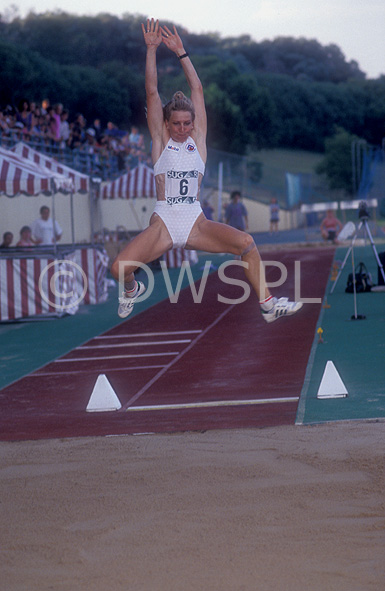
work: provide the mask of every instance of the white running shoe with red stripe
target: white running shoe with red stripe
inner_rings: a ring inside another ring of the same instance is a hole
[[[119,302],[118,315],[121,318],[125,318],[129,316],[133,310],[134,305],[139,296],[146,291],[146,287],[142,282],[138,281],[137,283],[138,287],[136,293],[132,297],[128,297],[124,291],[121,297],[117,298]]]

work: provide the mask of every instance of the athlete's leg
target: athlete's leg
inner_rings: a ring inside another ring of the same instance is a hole
[[[134,272],[137,267],[131,261],[137,261],[145,264],[155,260],[172,247],[172,241],[168,231],[164,223],[158,215],[154,214],[151,218],[149,227],[134,238],[117,256],[111,266],[111,274],[117,280],[123,281],[125,285],[131,283],[134,279]]]
[[[222,223],[215,222],[208,220],[201,214],[195,223],[190,233],[186,246],[187,248],[201,250],[216,253],[227,253],[241,256],[242,261],[246,262],[245,274],[255,291],[260,301],[265,300],[270,297],[270,293],[266,285],[264,268],[257,248],[251,235],[247,233]]]
[[[150,226],[130,242],[116,258],[112,265],[111,270],[112,275],[122,284],[123,290],[119,299],[118,315],[122,318],[126,318],[132,313],[136,300],[145,292],[146,288],[144,284],[135,280],[134,273],[139,263],[148,263],[158,258],[166,251],[172,247],[172,241],[169,233],[164,223],[158,215],[153,214],[150,221]]]
[[[281,317],[292,315],[302,308],[302,302],[291,302],[286,298],[280,298],[272,297],[266,285],[264,268],[259,253],[251,236],[246,233],[220,223],[209,221],[202,215],[196,221],[190,233],[186,246],[210,252],[227,252],[241,256],[242,261],[246,262],[245,274],[255,291],[258,297],[262,314],[265,321],[270,323]]]

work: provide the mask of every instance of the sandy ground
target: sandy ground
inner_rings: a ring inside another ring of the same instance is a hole
[[[385,487],[384,476],[385,422],[345,422],[324,425],[161,435],[128,436],[38,441],[0,444],[0,503],[1,511],[0,590],[5,591],[283,591],[382,591],[385,587]]]

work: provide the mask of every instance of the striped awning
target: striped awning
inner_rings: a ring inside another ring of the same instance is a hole
[[[113,181],[107,183],[103,186],[101,191],[103,199],[117,199],[115,198],[127,199],[141,197],[156,197],[154,174],[153,170],[144,164],[139,164],[137,167]]]
[[[36,164],[29,160],[11,151],[0,147],[0,194],[4,194],[11,197],[21,194],[35,196],[42,193],[48,195],[55,193],[59,191],[67,192],[71,191],[72,185],[72,181],[63,175]]]
[[[90,181],[88,176],[77,171],[59,162],[55,159],[34,149],[22,142],[18,142],[12,149],[12,151],[22,157],[31,161],[36,165],[44,167],[52,172],[57,173],[71,179],[74,192],[84,193],[88,193],[90,188]]]

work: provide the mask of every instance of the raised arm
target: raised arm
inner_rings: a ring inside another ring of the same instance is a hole
[[[145,75],[145,82],[147,109],[147,121],[152,141],[152,156],[153,162],[157,161],[162,149],[163,113],[162,105],[158,90],[158,84],[156,60],[156,53],[157,49],[162,42],[162,35],[158,20],[154,23],[154,19],[147,19],[146,27],[142,22],[142,29],[147,49]]]
[[[206,152],[207,119],[205,106],[203,89],[202,84],[194,67],[183,45],[183,43],[174,25],[173,32],[166,26],[161,28],[164,44],[172,51],[173,51],[180,60],[187,81],[191,91],[191,99],[194,105],[195,112],[194,131],[194,138],[197,143],[200,153]]]

